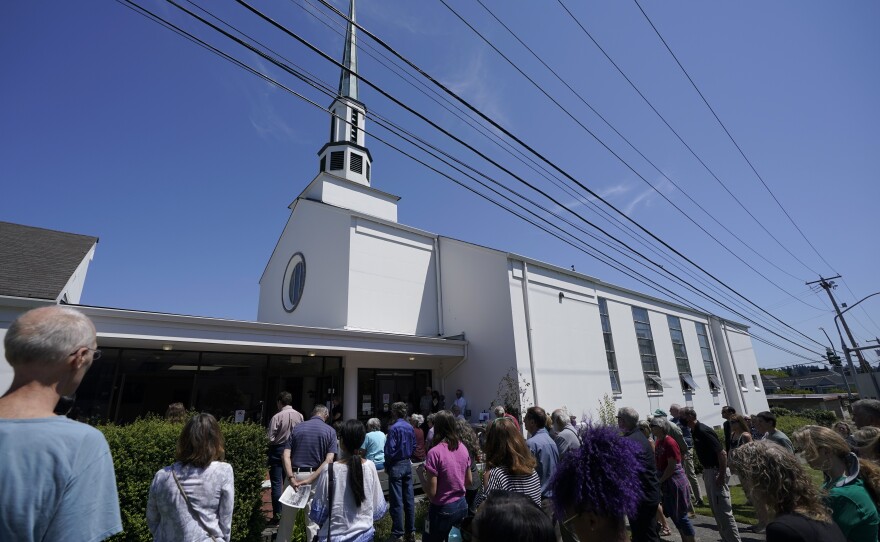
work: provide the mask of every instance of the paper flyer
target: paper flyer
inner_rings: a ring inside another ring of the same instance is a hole
[[[300,509],[304,508],[308,499],[311,489],[311,485],[303,485],[296,488],[292,486],[288,486],[278,500],[284,505]]]

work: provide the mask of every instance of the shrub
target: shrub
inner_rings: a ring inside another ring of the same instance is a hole
[[[770,409],[778,418],[791,416],[812,419],[811,423],[829,427],[835,423],[838,419],[835,412],[822,409],[810,409],[792,410],[782,407],[774,407]]]
[[[155,473],[162,468],[173,463],[177,439],[183,424],[169,422],[157,417],[148,417],[124,426],[110,425],[98,426],[107,439],[114,461],[123,527],[124,531],[111,540],[142,541],[152,541],[146,522],[146,512],[149,488]],[[259,541],[265,522],[260,511],[261,503],[261,485],[266,473],[266,442],[264,429],[259,425],[251,423],[233,423],[222,421],[220,423],[226,446],[226,461],[232,465],[235,478],[235,499],[232,528],[232,541]]]

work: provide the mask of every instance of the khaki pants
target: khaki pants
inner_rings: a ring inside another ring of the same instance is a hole
[[[740,542],[740,538],[737,525],[732,510],[729,487],[727,483],[730,473],[726,473],[723,485],[718,486],[715,481],[718,473],[718,469],[714,467],[709,469],[704,467],[703,475],[703,479],[706,489],[707,497],[715,519],[721,538],[724,542]]]
[[[702,497],[695,471],[694,461],[693,456],[694,452],[692,449],[688,450],[684,458],[683,465],[687,479],[688,479],[691,490],[690,497],[691,495],[691,507],[693,507],[697,501],[701,501]]]
[[[286,505],[282,505],[282,510],[275,542],[288,542],[291,538],[296,516],[301,510]],[[320,526],[309,518],[309,513],[311,504],[315,491],[315,487],[313,483],[308,500],[302,510],[305,514],[307,535],[306,540],[311,541],[318,532]],[[298,482],[310,477],[312,473],[306,472],[294,474]],[[284,486],[285,490],[290,484],[285,475]]]

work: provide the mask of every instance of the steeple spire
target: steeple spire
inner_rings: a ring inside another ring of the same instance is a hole
[[[369,187],[371,176],[372,158],[369,151],[365,146],[366,107],[358,100],[358,93],[355,14],[355,0],[350,0],[349,19],[343,58],[343,68],[340,80],[338,94],[328,109],[331,115],[330,140],[318,153],[320,160],[320,172],[338,177]]]
[[[357,69],[356,34],[356,28],[353,24],[355,20],[355,0],[350,0],[349,18],[350,20],[347,29],[344,53],[343,58],[343,65],[348,69],[343,69],[341,74],[338,95],[358,100]]]

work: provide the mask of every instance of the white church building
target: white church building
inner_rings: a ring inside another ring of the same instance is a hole
[[[320,172],[290,204],[290,216],[262,274],[257,321],[240,321],[78,305],[80,294],[96,245],[95,238],[0,222],[0,335],[18,314],[33,307],[54,303],[72,304],[94,319],[103,356],[86,376],[77,398],[78,415],[87,419],[125,422],[150,412],[162,413],[171,401],[224,416],[266,421],[274,412],[275,395],[285,389],[294,395],[294,406],[304,411],[337,395],[346,418],[386,417],[392,401],[402,400],[417,405],[427,385],[444,394],[450,407],[456,389],[463,389],[472,422],[498,398],[499,383],[507,376],[521,392],[523,408],[535,403],[549,410],[564,407],[579,417],[596,413],[604,395],[643,414],[677,403],[692,405],[707,424],[720,425],[720,405],[729,404],[741,412],[754,413],[768,409],[748,327],[525,256],[450,238],[397,223],[399,198],[372,186],[372,158],[365,141],[366,108],[357,98],[355,31],[350,25],[344,55],[345,65],[338,96],[331,107],[331,140],[319,150]],[[0,393],[8,387],[13,373],[5,360],[0,362]]]

